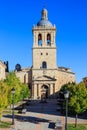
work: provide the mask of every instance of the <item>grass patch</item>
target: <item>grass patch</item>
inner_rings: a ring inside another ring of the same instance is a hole
[[[11,114],[13,112],[10,110],[3,110],[3,114]]]
[[[12,110],[3,110],[3,115],[10,114],[11,115],[12,114]],[[18,114],[18,110],[14,110],[14,114]]]
[[[10,128],[11,124],[11,122],[0,122],[0,128]]]
[[[68,130],[87,130],[87,124],[78,124],[76,128],[75,129],[75,125],[73,124],[69,124],[68,126]]]

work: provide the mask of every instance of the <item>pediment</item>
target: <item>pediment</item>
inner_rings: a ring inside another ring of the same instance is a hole
[[[46,75],[42,75],[44,76],[40,76],[33,80],[38,81],[55,81],[57,80],[53,77],[48,76]]]

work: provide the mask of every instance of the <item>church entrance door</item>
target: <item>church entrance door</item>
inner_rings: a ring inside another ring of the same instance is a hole
[[[42,94],[40,95],[44,95],[45,98],[48,98],[49,94],[48,88],[49,89],[47,85],[43,85],[42,88]]]

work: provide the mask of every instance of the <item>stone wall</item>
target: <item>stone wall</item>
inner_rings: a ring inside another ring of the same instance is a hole
[[[83,80],[83,84],[84,82],[86,89],[87,87],[87,77],[84,77]]]
[[[61,70],[63,69],[58,69],[57,80],[56,87],[56,91],[60,90],[61,86],[69,82],[72,83],[72,82],[76,82],[75,75],[74,73],[67,71]]]
[[[3,64],[1,60],[0,63],[0,80],[3,79],[7,78],[6,77],[5,73],[5,69],[6,67],[4,63]]]
[[[42,68],[42,64],[44,60],[47,64],[47,69],[55,69],[57,67],[56,64],[56,48],[54,47],[50,48],[52,47],[38,48],[40,47],[36,48],[33,48],[33,67],[34,69],[38,69]]]
[[[39,98],[37,97],[41,98],[41,96],[42,86],[44,85],[48,87],[48,96],[54,95],[53,96],[60,90],[61,86],[69,82],[76,82],[75,79],[75,74],[71,72],[72,71],[68,68],[63,68],[65,67],[61,68],[60,67],[56,69],[32,69],[34,68],[30,69],[26,70],[26,69],[19,72],[16,72],[17,77],[19,77],[19,78],[22,83],[31,84],[31,96],[35,99]]]
[[[26,84],[30,84],[32,79],[31,68],[24,68],[26,69],[22,69],[21,71],[15,71],[16,76],[20,79],[21,82]]]

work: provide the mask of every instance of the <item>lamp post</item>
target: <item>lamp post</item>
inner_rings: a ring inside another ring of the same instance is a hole
[[[65,124],[65,130],[68,130],[67,122],[68,112],[68,104],[69,92],[67,89],[64,94],[64,96],[66,100],[66,111]]]
[[[14,97],[15,91],[14,86],[11,90],[12,96],[12,125],[14,125]]]
[[[24,90],[22,90],[23,97],[22,100],[22,108],[24,108]]]
[[[22,90],[23,98],[22,100],[24,101],[24,90]]]

